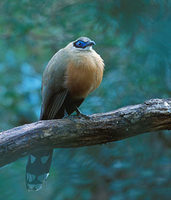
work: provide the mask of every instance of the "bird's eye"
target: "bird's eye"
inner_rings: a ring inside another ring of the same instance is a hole
[[[84,44],[80,41],[78,41],[77,44],[78,46],[82,46]]]
[[[74,46],[78,48],[84,48],[85,43],[82,41],[78,41],[74,43]]]

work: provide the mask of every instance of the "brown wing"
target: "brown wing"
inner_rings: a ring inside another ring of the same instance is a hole
[[[68,92],[68,90],[64,88],[65,74],[66,68],[67,70],[68,61],[66,57],[68,53],[64,50],[60,50],[55,54],[49,62],[45,70],[43,75],[42,86],[42,103],[40,119],[52,119],[59,118],[63,117],[60,113],[58,117],[58,113],[62,105],[63,104]]]

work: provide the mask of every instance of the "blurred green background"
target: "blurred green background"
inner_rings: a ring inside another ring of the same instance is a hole
[[[54,53],[71,41],[81,36],[87,36],[96,41],[95,49],[105,61],[105,72],[103,81],[100,87],[82,103],[81,109],[85,114],[110,111],[123,106],[140,103],[151,98],[169,98],[171,94],[171,1],[166,0],[47,0],[0,0],[0,127],[1,131],[20,125],[38,120],[40,110],[41,98],[40,90],[42,73],[47,63]],[[170,200],[171,194],[171,147],[169,131],[146,134],[113,143],[82,148],[58,149],[54,153],[52,166],[48,180],[41,192],[27,192],[25,186],[25,167],[27,158],[23,158],[0,169],[0,199],[13,200],[132,200]]]

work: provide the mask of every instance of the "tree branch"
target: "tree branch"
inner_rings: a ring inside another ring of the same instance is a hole
[[[0,133],[0,166],[5,165],[15,160],[28,154],[29,152],[43,148],[58,148],[79,147],[100,144],[115,141],[134,136],[147,132],[151,132],[159,130],[171,130],[171,99],[153,99],[141,104],[125,107],[111,112],[91,115],[90,119],[86,119],[75,117],[63,119],[56,120],[52,120],[40,121],[34,123],[28,124],[5,131]]]

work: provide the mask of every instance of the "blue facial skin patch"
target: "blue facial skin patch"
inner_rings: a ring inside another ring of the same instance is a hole
[[[80,48],[85,48],[87,46],[87,42],[81,41],[83,40],[79,40],[75,42],[74,45],[75,47]]]

